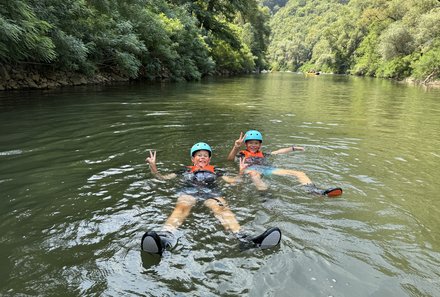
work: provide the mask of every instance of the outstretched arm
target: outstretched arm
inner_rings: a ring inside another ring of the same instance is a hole
[[[173,173],[165,175],[160,174],[157,169],[156,162],[156,151],[150,151],[150,156],[146,158],[146,162],[149,164],[151,173],[157,177],[157,178],[165,180],[167,179],[171,179],[177,176]]]
[[[241,131],[239,139],[236,140],[234,144],[234,146],[228,155],[227,160],[232,161],[233,161],[235,157],[240,149],[240,148],[243,143],[245,135]]]
[[[285,148],[284,148],[271,152],[272,155],[282,154],[289,153],[293,151],[303,151],[305,150],[304,147],[296,146],[292,145],[291,147]]]

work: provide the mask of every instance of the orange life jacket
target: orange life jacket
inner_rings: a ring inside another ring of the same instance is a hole
[[[263,158],[265,157],[263,153],[260,150],[254,153],[251,152],[247,150],[241,150],[243,151],[239,152],[245,156],[245,159],[254,157],[259,158]]]
[[[214,166],[210,165],[206,165],[208,166],[205,166],[201,168],[197,166],[187,166],[190,170],[190,172],[194,173],[200,171],[206,171],[210,172],[215,173],[214,168]]]

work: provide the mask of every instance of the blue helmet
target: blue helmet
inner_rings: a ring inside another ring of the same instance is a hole
[[[191,149],[190,152],[190,156],[193,157],[194,153],[200,150],[205,150],[209,152],[209,156],[211,157],[212,151],[211,147],[206,143],[202,142],[197,142],[199,143],[194,144]]]
[[[245,143],[250,140],[257,140],[261,142],[263,141],[263,139],[262,135],[259,131],[255,130],[250,130],[246,132],[244,140]]]

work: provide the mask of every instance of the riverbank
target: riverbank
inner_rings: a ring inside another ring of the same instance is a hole
[[[35,89],[54,89],[69,86],[92,85],[101,85],[118,82],[127,82],[134,79],[114,73],[99,73],[92,75],[87,75],[82,73],[47,69],[47,68],[42,69],[38,67],[30,67],[26,68],[22,67],[13,67],[9,65],[0,65],[0,91]],[[163,73],[161,77],[153,78],[141,77],[136,80],[145,80],[170,81],[170,73]],[[213,75],[220,76],[227,76],[243,74],[251,72],[236,73],[225,70],[222,71],[213,73]],[[268,72],[266,71],[261,71],[261,73]]]
[[[45,69],[43,71],[37,67],[29,68],[6,66],[0,65],[0,91],[34,89],[54,89],[66,86],[95,85],[100,85],[117,82],[125,82],[130,80],[129,78],[113,73],[100,73],[92,75],[86,75],[81,73],[55,70],[49,70]],[[440,80],[425,82],[410,78],[408,78],[400,82],[413,85],[420,85],[430,87],[440,88]],[[231,75],[231,73],[218,73],[218,75]],[[265,71],[260,72],[264,73]]]
[[[407,84],[414,85],[419,85],[431,88],[440,88],[440,80],[423,81],[414,79],[412,78],[408,78],[402,81],[402,82]]]
[[[128,81],[129,77],[125,77],[112,73],[101,73],[90,76],[84,74],[72,72],[55,70],[47,71],[48,70],[40,71],[37,67],[33,68],[14,67],[7,65],[6,66],[0,65],[0,91],[26,89],[53,89],[65,86],[75,86],[91,84],[104,84],[114,82]]]

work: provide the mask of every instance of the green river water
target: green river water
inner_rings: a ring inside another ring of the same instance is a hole
[[[440,90],[429,90],[383,80],[327,75],[308,77],[291,73],[276,73],[254,76],[216,79],[193,83],[137,84],[68,88],[50,91],[0,92],[0,296],[387,296],[440,296],[440,150]],[[304,146],[306,151],[271,157],[275,167],[305,171],[317,186],[341,186],[345,191],[341,197],[331,199],[307,194],[295,179],[283,177],[265,177],[270,186],[268,192],[258,193],[249,180],[235,186],[220,185],[232,210],[245,230],[254,234],[277,225],[283,232],[282,244],[275,249],[240,251],[236,241],[200,202],[180,229],[182,235],[176,248],[160,258],[140,252],[140,238],[145,231],[160,228],[173,209],[179,185],[176,181],[159,181],[151,175],[145,160],[149,149],[157,150],[158,167],[161,172],[174,172],[189,164],[189,147],[198,140],[208,142],[214,149],[212,163],[232,174],[237,173],[237,164],[224,160],[241,131],[259,129],[264,135],[264,150],[269,151],[293,145]]]

